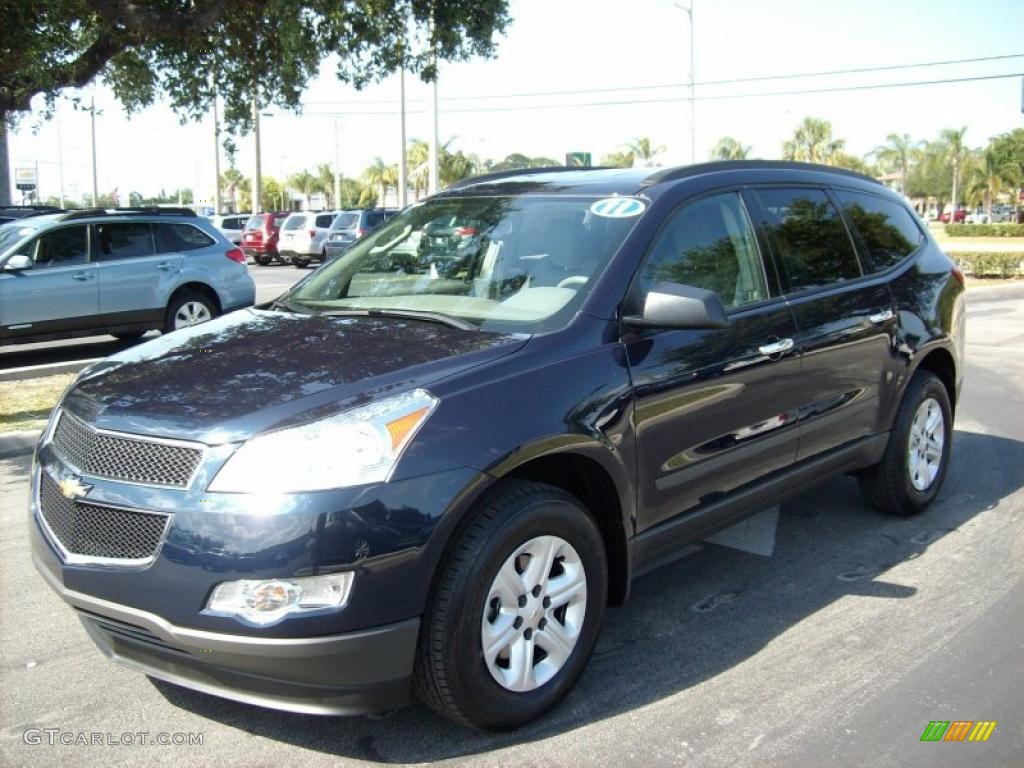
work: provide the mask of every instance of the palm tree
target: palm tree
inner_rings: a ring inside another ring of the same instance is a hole
[[[739,141],[732,137],[727,136],[720,139],[712,150],[710,160],[742,160],[747,158],[752,148],[750,145],[744,145]]]
[[[988,220],[992,221],[992,206],[994,198],[1006,188],[1016,186],[1020,180],[1017,168],[1000,157],[989,147],[980,157],[977,164],[972,169],[967,181],[967,195],[971,197],[980,197],[984,202]]]
[[[418,139],[411,139],[407,150],[408,176],[408,182],[412,185],[415,199],[420,200],[420,190],[426,192],[429,188],[429,145],[425,142]]]
[[[288,181],[288,185],[300,193],[305,198],[305,208],[310,209],[310,198],[318,190],[318,178],[306,170],[304,170],[289,177]]]
[[[908,134],[899,135],[891,132],[886,138],[886,143],[876,147],[870,154],[874,156],[877,162],[890,171],[899,171],[901,175],[900,188],[901,195],[905,193],[909,173],[910,161],[917,149],[921,146],[921,142],[914,141]]]
[[[334,199],[334,186],[335,174],[334,170],[330,164],[321,164],[317,166],[315,175],[317,183],[315,191],[322,193],[325,197],[328,209],[334,209],[336,202]]]
[[[944,129],[941,133],[941,138],[946,146],[946,155],[953,168],[950,223],[954,223],[954,218],[958,203],[957,197],[960,178],[960,172],[965,159],[966,148],[964,142],[964,137],[967,129],[965,125],[960,129]]]
[[[829,121],[812,117],[806,117],[794,133],[793,139],[783,143],[783,159],[792,161],[830,164],[845,146],[845,140],[833,138],[832,127]]]
[[[473,175],[477,173],[480,164],[478,158],[472,155],[466,155],[460,150],[453,153],[443,149],[439,162],[439,174],[442,187],[446,187],[455,182]]]
[[[633,167],[635,161],[635,157],[632,152],[617,151],[604,155],[600,161],[600,165],[604,167],[615,168],[629,168]]]
[[[387,194],[387,190],[391,185],[392,176],[391,169],[380,157],[376,157],[373,163],[364,170],[362,176],[363,181],[368,185],[380,191],[380,204],[383,205]],[[394,177],[397,177],[397,165],[394,168]]]
[[[635,161],[639,161],[643,166],[648,167],[652,166],[656,157],[665,151],[665,147],[662,145],[654,147],[650,138],[644,137],[636,138],[626,146],[627,150],[634,156]]]

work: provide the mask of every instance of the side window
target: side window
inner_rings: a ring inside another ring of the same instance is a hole
[[[150,224],[138,222],[126,222],[122,223],[105,223],[95,225],[98,243],[98,261],[109,261],[133,258],[152,255],[154,251]]]
[[[371,230],[381,225],[384,220],[384,215],[380,213],[369,213],[366,218],[366,228]]]
[[[184,252],[203,248],[214,245],[215,241],[199,229],[187,224],[173,223],[155,223],[153,227],[157,253]]]
[[[77,265],[88,263],[88,241],[85,226],[73,226],[59,229],[40,236],[36,242],[34,257],[35,268],[46,268]]]
[[[847,231],[840,216],[822,189],[762,189],[757,191],[757,196],[766,212],[768,229],[780,257],[792,291],[798,291],[832,284],[861,277],[861,270]]]
[[[658,236],[640,273],[641,286],[645,293],[658,282],[666,280],[715,291],[727,309],[769,298],[764,272],[754,236],[740,198],[735,192],[705,198],[687,205],[673,215]]]
[[[900,262],[920,245],[923,235],[909,211],[899,203],[869,194],[841,190],[837,190],[836,195],[847,217],[859,234],[867,248],[872,272],[884,271]]]
[[[330,214],[325,215],[320,215],[316,217],[316,227],[321,228],[329,228],[333,220],[334,216]]]

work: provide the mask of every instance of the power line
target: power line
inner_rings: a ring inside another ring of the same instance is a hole
[[[811,72],[754,76],[715,80],[699,81],[693,84],[699,86],[722,85],[855,74],[886,71],[998,61],[1024,57],[1024,53],[1017,53],[992,56],[855,68]],[[493,99],[575,95],[594,93],[610,93],[624,91],[635,91],[658,90],[689,87],[689,82],[613,87],[607,87],[566,90],[523,92],[503,94],[459,96],[443,97],[441,101],[472,101]],[[319,105],[345,104],[350,102],[326,101],[309,101],[308,104]],[[359,101],[363,105],[374,104],[391,104],[392,100]],[[423,102],[427,99],[407,99],[408,102]]]
[[[924,86],[1014,78],[1024,76],[1024,72],[919,81],[842,86],[733,94],[721,94],[695,97],[697,101],[704,101],[749,98],[774,97],[792,95]],[[615,106],[660,103],[678,103],[678,97],[655,97],[649,98],[549,104],[454,108],[447,109],[445,113],[472,113],[560,109],[580,107]],[[394,114],[394,111],[372,111],[346,110],[343,114],[350,116],[385,116]],[[322,112],[314,111],[304,111],[301,116],[337,116],[337,111]],[[415,114],[423,114],[428,111],[424,109],[407,110]]]

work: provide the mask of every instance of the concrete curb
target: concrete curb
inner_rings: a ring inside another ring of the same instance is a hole
[[[0,459],[6,459],[31,453],[40,437],[42,430],[26,430],[0,434]]]
[[[28,366],[0,370],[0,381],[16,381],[78,371],[103,358],[89,359]]]

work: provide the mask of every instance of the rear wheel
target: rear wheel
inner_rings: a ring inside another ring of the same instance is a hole
[[[271,262],[271,256],[264,254],[258,254],[254,256],[254,258],[257,264],[261,266],[268,266]]]
[[[164,329],[165,333],[203,323],[215,318],[218,313],[215,304],[206,296],[194,291],[182,291],[173,297],[167,309]]]
[[[937,496],[947,471],[952,439],[952,411],[947,390],[939,378],[929,371],[919,371],[910,382],[897,414],[885,453],[879,463],[859,474],[859,484],[867,501],[884,513],[902,516],[914,515],[924,510]]]
[[[595,644],[607,597],[607,565],[603,541],[595,522],[576,498],[557,488],[528,481],[508,481],[486,499],[445,557],[424,618],[414,674],[414,687],[419,698],[436,711],[460,723],[484,729],[513,728],[534,719],[553,707],[570,689],[583,670]]]
[[[304,269],[308,267],[310,262],[307,258],[297,257],[299,256],[293,256],[291,261],[294,267],[301,269]]]

